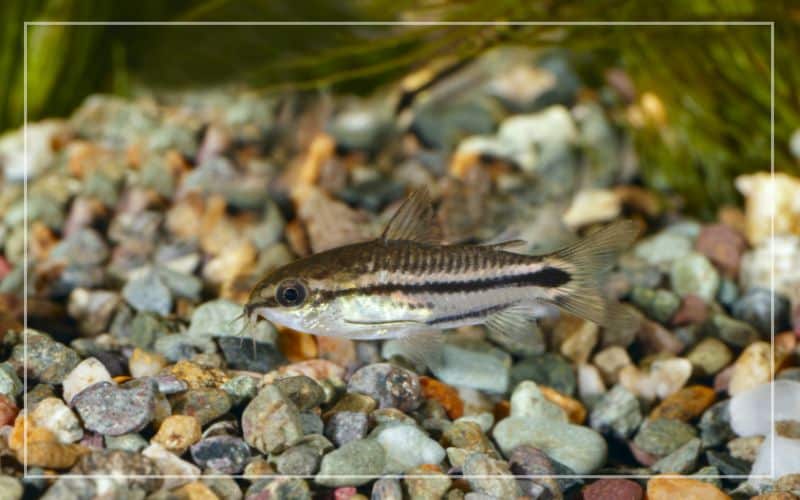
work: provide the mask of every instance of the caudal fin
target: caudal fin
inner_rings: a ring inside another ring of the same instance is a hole
[[[637,235],[638,229],[632,221],[622,220],[611,224],[552,254],[548,258],[557,263],[564,263],[571,278],[566,284],[559,286],[552,302],[568,312],[606,327],[621,328],[637,320],[625,308],[613,306],[601,293],[601,285],[606,273],[615,262],[621,252],[630,247]]]

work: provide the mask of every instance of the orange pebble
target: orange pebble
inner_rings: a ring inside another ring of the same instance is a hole
[[[422,376],[420,379],[422,394],[426,399],[433,399],[439,402],[446,411],[449,417],[453,420],[462,416],[464,410],[463,403],[458,394],[457,390],[450,386],[430,377]]]
[[[133,377],[125,375],[118,375],[120,376],[113,377],[113,381],[118,384],[122,384],[128,381],[133,379]]]
[[[563,394],[547,386],[539,386],[539,388],[546,399],[562,408],[566,413],[571,422],[577,424],[582,424],[586,418],[587,412],[584,406],[577,400]]]
[[[300,332],[287,328],[279,328],[278,345],[281,351],[290,362],[295,362],[309,360],[317,357],[318,351],[316,342],[313,335]]]
[[[647,500],[730,500],[729,496],[713,485],[694,479],[679,477],[674,477],[656,476],[649,480],[647,486]]]

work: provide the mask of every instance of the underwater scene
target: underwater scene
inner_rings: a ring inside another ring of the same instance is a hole
[[[800,44],[796,29],[800,11],[777,1],[764,16],[743,1],[741,15],[692,13],[686,20],[770,20],[742,25],[572,25],[581,12],[553,6],[553,24],[460,24],[452,21],[512,19],[527,15],[507,2],[433,2],[393,15],[366,1],[360,12],[320,4],[318,16],[344,21],[333,25],[105,26],[21,25],[34,20],[252,20],[254,1],[223,15],[211,2],[185,3],[186,17],[146,1],[142,12],[91,11],[84,2],[9,3],[13,29],[0,53],[9,81],[0,84],[0,351],[0,499],[15,499],[495,499],[796,499],[800,497],[800,83],[787,58]],[[534,2],[529,20],[542,20],[550,2]],[[676,20],[663,13],[649,12],[647,20]],[[347,24],[371,20],[403,21],[397,24]],[[309,19],[289,8],[286,20]]]

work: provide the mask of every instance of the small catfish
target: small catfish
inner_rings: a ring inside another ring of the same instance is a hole
[[[253,288],[243,314],[249,322],[262,317],[302,332],[361,340],[384,339],[404,339],[411,358],[429,364],[434,360],[441,337],[436,334],[446,329],[482,324],[499,335],[519,341],[531,340],[534,330],[533,322],[544,306],[550,305],[609,328],[627,328],[635,319],[622,308],[604,299],[599,286],[602,273],[612,265],[620,251],[629,247],[638,232],[630,220],[614,223],[556,252],[534,256],[510,252],[510,247],[524,242],[518,240],[480,245],[442,244],[438,240],[433,208],[427,189],[413,191],[394,214],[380,237],[375,240],[338,247],[293,262],[271,272]]]

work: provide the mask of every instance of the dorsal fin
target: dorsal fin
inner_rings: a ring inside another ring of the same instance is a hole
[[[387,224],[381,236],[382,241],[394,241],[401,240],[432,244],[440,242],[439,229],[434,219],[435,214],[429,192],[424,186],[415,190],[407,197]]]

